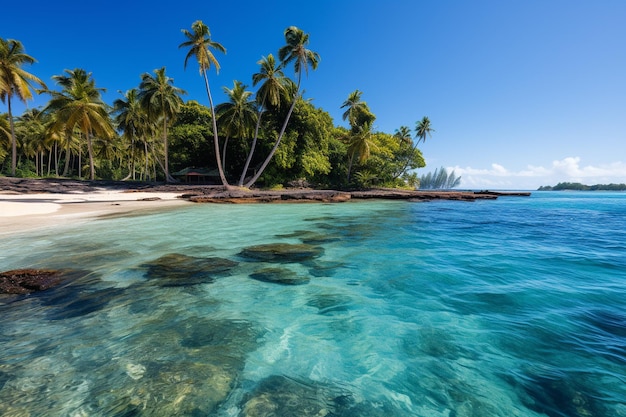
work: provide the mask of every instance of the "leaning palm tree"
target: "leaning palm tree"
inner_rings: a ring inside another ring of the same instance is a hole
[[[300,90],[302,75],[303,72],[308,75],[309,65],[314,71],[317,67],[320,59],[319,54],[308,49],[309,35],[295,26],[291,26],[286,29],[284,33],[286,44],[278,50],[278,56],[281,63],[281,68],[293,62],[294,66],[294,71],[297,77],[297,82],[293,90],[292,103],[290,107],[277,139],[271,151],[257,172],[246,185],[246,187],[251,187],[261,175],[271,160],[277,149],[285,132],[288,123],[300,95]]]
[[[224,141],[222,153],[222,165],[225,170],[226,152],[229,138],[232,137],[242,139],[250,134],[253,126],[255,125],[257,116],[254,103],[251,99],[252,92],[246,90],[247,86],[235,79],[233,88],[231,89],[224,87],[224,91],[228,97],[229,101],[216,106],[215,110],[220,123],[224,122],[224,128],[226,132],[226,137]]]
[[[262,83],[258,89],[255,97],[257,102],[258,110],[257,121],[255,129],[254,136],[242,173],[237,186],[242,186],[255,150],[258,138],[259,130],[262,117],[268,106],[277,107],[280,105],[282,97],[286,94],[286,78],[281,68],[277,64],[273,54],[266,56],[256,63],[260,65],[260,72],[253,74],[253,86]]]
[[[65,132],[69,135],[77,126],[87,140],[90,174],[90,179],[95,180],[94,152],[92,141],[94,134],[106,139],[112,138],[115,134],[106,106],[101,97],[102,88],[97,88],[91,73],[87,73],[84,69],[75,69],[73,70],[65,70],[66,75],[59,75],[51,77],[62,87],[62,92],[47,90],[44,91],[52,96],[44,111],[54,113],[51,130],[55,132]]]
[[[186,93],[185,91],[172,85],[174,80],[165,74],[165,67],[154,70],[155,76],[145,73],[141,75],[142,80],[139,87],[138,99],[148,116],[160,120],[162,124],[162,129],[164,149],[164,172],[167,183],[175,181],[169,174],[168,149],[167,127],[174,121],[182,103],[181,95]]]
[[[428,117],[424,116],[421,120],[416,123],[415,131],[416,135],[417,141],[415,145],[419,144],[420,141],[425,142],[427,136],[431,138],[431,133],[435,131],[432,129],[430,121]]]
[[[23,102],[32,98],[31,83],[37,84],[43,88],[47,88],[44,82],[34,75],[24,70],[21,66],[36,62],[34,58],[25,53],[22,43],[16,40],[0,38],[0,100],[7,103],[11,138],[12,159],[11,166],[11,175],[15,176],[17,161],[17,144],[14,124],[12,112],[12,97],[15,96]]]
[[[185,58],[184,67],[186,68],[189,59],[195,56],[199,65],[200,72],[204,79],[212,115],[212,119],[214,138],[214,146],[218,170],[222,184],[228,188],[228,184],[220,158],[219,141],[215,110],[209,84],[207,72],[213,65],[218,73],[220,67],[218,62],[211,50],[212,48],[225,54],[226,50],[221,44],[211,40],[209,28],[202,21],[198,20],[193,23],[190,31],[183,29],[182,31],[188,40],[179,45],[179,48],[190,48]]]

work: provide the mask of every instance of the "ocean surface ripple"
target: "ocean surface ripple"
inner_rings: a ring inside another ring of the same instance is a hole
[[[626,193],[535,192],[530,198],[501,198],[495,201],[417,203],[389,201],[295,205],[192,205],[173,211],[103,218],[84,224],[13,235],[0,242],[0,269],[45,268],[64,270],[68,277],[60,287],[28,295],[0,295],[0,416],[123,416],[310,417],[385,416],[482,417],[486,416],[555,417],[626,417]]]

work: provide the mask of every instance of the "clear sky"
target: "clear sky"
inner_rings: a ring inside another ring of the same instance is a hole
[[[227,55],[216,55],[222,67],[220,73],[210,72],[210,82],[217,103],[223,101],[222,86],[232,87],[235,78],[249,85],[259,59],[284,45],[283,29],[294,24],[310,34],[309,49],[321,54],[320,66],[303,81],[305,96],[331,114],[337,124],[342,125],[340,104],[357,88],[377,117],[375,129],[391,133],[404,124],[414,129],[416,121],[428,115],[435,131],[421,147],[428,165],[419,174],[444,166],[462,176],[462,188],[532,189],[565,181],[593,184],[626,181],[626,0],[409,0],[221,1],[195,0],[160,2],[140,0],[12,1],[2,7],[0,37],[20,40],[28,53],[39,61],[28,69],[53,87],[52,76],[77,67],[92,72],[98,86],[107,89],[105,100],[110,104],[124,91],[139,85],[140,74],[165,66],[176,85],[188,91],[186,98],[208,104],[196,63],[183,70],[185,51],[177,48],[184,39],[181,30],[199,19],[209,26],[213,40],[227,47]],[[46,96],[29,103],[31,107],[46,104]],[[0,111],[6,111],[6,105],[0,103]]]

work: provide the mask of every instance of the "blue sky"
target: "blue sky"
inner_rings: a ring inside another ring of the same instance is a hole
[[[309,48],[321,54],[320,66],[303,81],[306,97],[330,113],[336,124],[342,125],[340,106],[350,92],[358,88],[376,116],[376,130],[392,133],[403,124],[413,128],[416,121],[428,115],[436,132],[421,147],[428,165],[420,174],[441,166],[457,170],[464,188],[532,189],[566,180],[587,183],[626,182],[626,1],[620,0],[428,0],[318,0],[309,2],[279,1],[226,1],[192,0],[176,3],[114,0],[85,2],[36,0],[28,2],[12,2],[4,6],[0,37],[22,40],[27,52],[39,61],[28,69],[54,87],[50,77],[66,69],[83,68],[92,73],[98,86],[108,89],[104,99],[110,103],[123,91],[138,86],[141,74],[165,66],[176,85],[188,91],[186,98],[208,104],[195,63],[183,69],[185,51],[177,48],[184,39],[181,30],[200,18],[210,27],[213,39],[227,47],[227,55],[218,55],[222,70],[209,76],[216,102],[223,101],[222,86],[231,87],[235,78],[249,85],[259,59],[284,45],[283,29],[294,24],[310,34]],[[39,97],[28,106],[42,106],[48,97]],[[6,105],[0,103],[0,111],[6,111]]]

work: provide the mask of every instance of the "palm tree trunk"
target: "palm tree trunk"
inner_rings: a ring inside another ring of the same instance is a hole
[[[240,187],[242,187],[251,161],[257,143],[259,130],[262,116],[263,112],[262,110],[265,104],[266,94],[262,101],[261,107],[258,114],[254,137],[252,144],[241,175],[238,185]]]
[[[11,98],[10,92],[7,96],[8,110],[8,115],[11,133],[12,158],[11,172],[11,176],[16,176],[17,156],[17,148],[14,124],[12,113]],[[9,87],[9,93],[11,90]]]
[[[219,140],[216,120],[215,111],[209,85],[206,69],[203,69],[203,74],[205,82],[205,86],[209,100],[212,116],[212,121],[214,137],[214,146],[215,152],[219,175],[223,185],[228,188],[229,184],[225,176],[223,168],[220,157],[219,144]]]
[[[54,144],[55,164],[55,176],[58,177],[59,175],[59,171],[60,153],[58,148],[58,144],[56,141]]]
[[[169,171],[168,156],[168,150],[167,127],[167,119],[168,118],[164,117],[163,126],[163,131],[164,153],[164,166],[162,166],[165,176],[165,181],[168,182],[172,182],[169,180],[173,178],[170,177]]]
[[[274,155],[283,137],[288,123],[295,106],[300,92],[297,92],[291,105],[289,109],[288,113],[280,131],[279,136],[274,146],[265,160],[259,169],[253,177],[244,187],[250,188],[258,179],[262,174]]]
[[[47,175],[50,176],[52,163],[53,158],[52,157],[52,149],[51,147],[48,151],[48,162]],[[42,171],[43,173],[43,170]]]
[[[152,151],[153,149],[153,154],[155,154],[155,158],[154,158],[163,171],[165,172],[166,169],[164,165],[163,165],[158,157],[156,157],[156,153],[153,146]],[[169,177],[169,173],[167,176],[173,180],[175,180],[171,177]],[[156,177],[156,171],[155,173],[155,179]],[[169,182],[168,180],[167,182]]]
[[[88,130],[84,130],[87,138],[88,150],[90,169],[90,180],[95,180],[95,168],[93,156],[93,150],[91,136]]]
[[[144,180],[147,179],[149,170],[149,152],[147,142],[144,138],[144,143],[145,157],[144,176]]]
[[[64,168],[62,176],[65,177],[68,175],[70,163],[71,156],[69,140],[68,143],[65,154],[65,161]]]
[[[226,156],[227,148],[229,137],[228,135],[227,135],[224,142],[222,153],[222,166],[225,170]]]
[[[349,162],[347,174],[347,181],[348,183],[350,182],[351,168],[352,170],[353,161],[355,153],[353,152],[350,157],[349,160]]]

